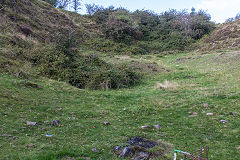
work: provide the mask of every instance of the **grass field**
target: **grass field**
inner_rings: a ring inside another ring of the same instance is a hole
[[[155,62],[163,66],[168,70],[144,79],[142,83],[131,88],[125,89],[103,91],[99,90],[95,91],[78,89],[65,83],[43,78],[39,79],[22,80],[6,74],[0,73],[0,146],[0,159],[104,159],[117,159],[110,149],[114,146],[121,145],[130,137],[139,136],[172,144],[168,154],[160,159],[169,159],[173,154],[173,149],[179,149],[190,152],[197,150],[201,146],[209,146],[210,150],[209,155],[210,159],[220,160],[239,159],[240,155],[240,82],[240,61],[240,52],[234,51],[208,54],[186,53],[162,57],[155,55],[142,56],[144,61]],[[140,126],[160,124],[161,130],[142,130]],[[42,126],[27,126],[25,121],[41,122]],[[57,119],[61,121],[61,126],[50,126],[50,122]],[[163,83],[167,80],[169,84],[162,88],[157,88],[157,83]],[[97,148],[100,152],[93,152],[91,148]],[[104,125],[104,121],[109,121],[110,125]],[[197,116],[191,116],[193,112],[197,112]],[[223,124],[220,120],[227,120],[228,122]],[[137,60],[141,57],[130,57]],[[50,133],[53,137],[45,137]],[[212,116],[205,115],[213,112]]]

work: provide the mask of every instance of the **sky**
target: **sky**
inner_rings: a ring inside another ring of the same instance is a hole
[[[106,7],[110,6],[123,7],[129,9],[130,11],[134,11],[138,9],[142,9],[151,10],[157,13],[160,13],[166,11],[170,9],[176,9],[178,10],[187,9],[190,11],[192,7],[196,8],[197,10],[202,9],[208,12],[211,16],[213,21],[217,23],[221,23],[225,22],[225,20],[229,18],[234,17],[240,12],[240,0],[82,0],[82,4],[93,4],[100,5]],[[83,5],[81,10],[80,13],[86,13],[84,5]]]

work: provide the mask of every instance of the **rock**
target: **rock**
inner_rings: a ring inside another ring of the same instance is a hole
[[[212,116],[214,114],[212,113],[207,113],[206,115]]]
[[[150,153],[148,152],[140,152],[140,155],[133,160],[145,160],[149,159],[150,155]]]
[[[92,148],[92,151],[98,153],[100,151],[96,148]]]
[[[35,83],[31,82],[26,82],[25,85],[26,87],[35,88],[43,88],[41,87]]]
[[[237,146],[236,149],[239,150],[240,150],[240,146]]]
[[[187,117],[194,117],[198,116],[198,113],[196,112],[192,112],[192,114]]]
[[[208,108],[209,104],[208,106],[208,103],[206,103],[202,105],[206,108]]]
[[[122,151],[122,148],[119,146],[115,146],[114,145],[113,150],[116,155],[120,155]]]
[[[147,149],[145,148],[152,148],[157,145],[157,142],[148,140],[140,137],[134,137],[127,141],[128,144],[132,146],[137,146],[142,148],[142,149],[138,148],[138,151],[144,149],[143,148]],[[136,150],[136,147],[135,148]]]
[[[124,158],[130,156],[134,155],[133,154],[133,151],[131,147],[125,147],[122,152],[119,156],[119,157],[123,157]]]
[[[51,122],[51,125],[55,126],[59,126],[60,124],[60,120],[55,120]]]
[[[111,123],[107,121],[106,122],[105,120],[104,125],[109,125]]]
[[[226,120],[220,120],[220,122],[225,123],[229,122]]]
[[[27,121],[26,124],[29,125],[33,125],[31,126],[38,125],[42,125],[42,124],[35,122]]]
[[[36,122],[27,121],[26,124],[29,125],[33,125],[33,126],[37,124]]]
[[[31,143],[27,145],[27,148],[31,148],[30,149],[35,147],[35,145]]]
[[[2,137],[12,137],[12,135],[8,134],[4,134],[0,135]]]
[[[113,150],[116,152],[121,150],[121,147],[119,146],[115,146],[114,145]]]
[[[232,112],[232,115],[235,116],[237,115],[237,112]]]
[[[158,124],[157,124],[153,126],[155,127],[154,128],[158,129],[158,130],[162,127]]]
[[[149,125],[145,125],[147,126],[141,126],[142,129],[148,129],[152,127]]]

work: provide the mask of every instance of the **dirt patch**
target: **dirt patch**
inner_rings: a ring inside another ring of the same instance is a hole
[[[127,140],[126,145],[122,146],[117,146],[113,147],[113,152],[120,158],[124,158],[138,160],[147,160],[158,157],[158,158],[171,159],[166,156],[166,155],[169,151],[169,149],[171,145],[169,144],[156,141],[149,140],[141,137],[134,137]]]

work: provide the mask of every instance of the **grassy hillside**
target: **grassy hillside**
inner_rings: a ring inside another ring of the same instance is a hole
[[[219,24],[215,30],[209,35],[202,39],[200,43],[198,44],[201,51],[202,50],[212,50],[231,49],[236,49],[240,47],[240,21],[238,18],[238,20],[230,22],[228,22],[223,24]]]
[[[240,99],[239,72],[240,66],[237,60],[239,56],[239,52],[228,52],[228,53],[201,55],[182,54],[175,56],[171,55],[163,58],[159,58],[154,56],[146,56],[142,59],[149,61],[158,61],[168,67],[169,71],[144,80],[144,84],[132,88],[106,91],[97,91],[81,90],[64,83],[44,78],[31,81],[22,80],[2,73],[0,78],[1,100],[1,127],[0,131],[1,135],[1,144],[0,159],[86,159],[88,156],[92,159],[117,159],[111,150],[113,146],[125,144],[124,143],[128,137],[141,136],[154,140],[166,141],[173,144],[175,149],[179,149],[190,152],[194,151],[201,145],[210,147],[209,158],[222,160],[227,159],[236,159],[240,156],[238,138],[239,140],[239,109]],[[151,125],[154,124],[161,124],[161,130],[155,130],[153,129],[145,130],[140,129],[142,125]],[[162,83],[166,80],[171,84],[162,89],[157,89],[157,83]],[[52,126],[48,123],[58,118],[61,122],[61,126]],[[27,126],[25,121],[31,121],[41,123],[41,126]],[[97,153],[93,152],[91,148],[96,148],[100,151]],[[105,126],[104,121],[109,121],[111,125]],[[228,122],[224,124],[219,120],[227,120]],[[53,137],[45,137],[46,134],[51,134]],[[168,156],[172,155],[172,147],[169,152]],[[191,116],[193,112],[197,112],[197,115]],[[205,115],[213,112],[212,116]]]
[[[0,26],[1,31],[0,36],[1,46],[0,51],[1,63],[0,68],[3,72],[7,72],[20,78],[29,78],[46,77],[67,82],[74,86],[81,88],[103,89],[127,87],[138,83],[142,77],[142,73],[134,70],[135,66],[131,66],[127,64],[118,63],[118,65],[107,63],[103,60],[98,58],[97,49],[94,49],[95,44],[94,40],[102,38],[102,33],[94,21],[77,14],[57,9],[50,5],[42,1],[38,0],[28,1],[30,0],[21,0],[16,2],[12,1],[4,1],[2,5],[1,14],[1,21]],[[104,39],[100,43],[106,43],[111,42]],[[114,43],[110,47],[114,47],[115,43]],[[142,65],[147,65],[139,63]]]
[[[239,51],[222,52],[216,49],[238,49],[239,21],[232,22],[220,25],[209,36],[205,36],[197,45],[199,53],[193,52],[187,53],[168,49],[177,44],[186,45],[185,41],[181,41],[187,30],[177,27],[176,19],[167,23],[178,28],[161,36],[162,42],[157,35],[167,27],[156,23],[157,32],[148,32],[151,27],[150,22],[159,20],[158,15],[144,11],[138,11],[131,13],[124,9],[112,10],[105,24],[122,25],[131,35],[124,37],[115,34],[118,29],[109,27],[107,32],[103,28],[105,23],[98,23],[99,18],[110,10],[102,8],[95,16],[83,16],[70,12],[57,9],[46,3],[39,0],[22,0],[14,1],[2,0],[0,14],[0,143],[0,159],[5,160],[20,159],[27,160],[32,159],[47,160],[120,159],[113,152],[113,146],[126,146],[126,142],[132,137],[140,136],[158,142],[159,146],[151,148],[152,159],[173,159],[173,150],[178,149],[189,152],[195,152],[201,145],[210,147],[209,159],[225,160],[230,159],[239,159],[240,155],[239,135],[240,115],[240,74]],[[203,17],[194,12],[187,15],[192,24],[199,25]],[[184,17],[175,16],[180,13],[173,10],[163,14],[163,22],[173,15],[179,20]],[[143,130],[142,126],[159,124],[161,129],[151,128]],[[198,29],[189,34],[197,39],[202,36]],[[132,35],[140,35],[140,31],[147,35],[143,41]],[[55,120],[59,120],[61,124],[56,126],[50,123]],[[37,122],[37,125],[28,125],[26,121]],[[205,25],[212,27],[212,23],[207,19]],[[141,17],[147,16],[149,18],[140,23]],[[212,49],[216,53],[211,53],[207,51]],[[139,19],[135,19],[136,14]],[[112,35],[107,38],[107,34]],[[137,23],[142,25],[140,28]],[[112,28],[113,32],[109,33]],[[182,30],[181,34],[178,29]]]

